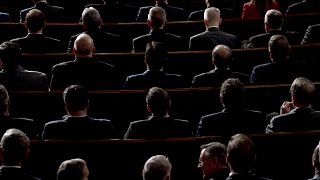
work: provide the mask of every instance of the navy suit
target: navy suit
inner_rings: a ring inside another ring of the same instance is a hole
[[[39,178],[32,176],[28,174],[24,173],[22,169],[17,167],[1,167],[0,170],[0,179],[3,180],[40,180]]]
[[[302,44],[316,43],[320,43],[320,24],[316,24],[316,25],[309,26],[306,31],[303,39],[301,43]]]
[[[171,6],[166,4],[160,4],[157,6],[164,8],[166,13],[167,20],[170,21],[182,21],[187,19],[185,11],[183,8]],[[153,6],[146,6],[144,7],[140,7],[139,11],[138,12],[137,18],[136,20],[140,22],[145,22],[148,18],[149,11]]]
[[[316,0],[302,0],[302,1],[291,5],[287,8],[286,15],[295,14],[312,13],[316,13],[320,12],[320,1]]]

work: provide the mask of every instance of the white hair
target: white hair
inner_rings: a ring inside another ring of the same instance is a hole
[[[166,177],[170,177],[172,166],[170,162],[166,156],[162,155],[156,155],[154,156],[153,156],[149,159],[146,162],[143,169],[143,179],[146,180],[162,180],[168,178]]]

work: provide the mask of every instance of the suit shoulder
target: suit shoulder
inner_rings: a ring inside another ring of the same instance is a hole
[[[53,121],[47,122],[45,125],[45,127],[53,126],[61,124],[66,124],[66,121],[64,120],[55,120]]]

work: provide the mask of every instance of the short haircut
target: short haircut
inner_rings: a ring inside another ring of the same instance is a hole
[[[219,68],[224,69],[228,69],[233,59],[231,50],[228,46],[224,45],[216,45],[212,52],[212,61],[218,69]]]
[[[89,29],[96,29],[100,27],[102,20],[100,14],[96,9],[92,7],[87,7],[89,8],[85,8],[82,13],[82,21],[86,28]]]
[[[4,69],[7,70],[14,69],[18,66],[19,62],[22,52],[22,51],[19,45],[13,42],[9,41],[4,41],[0,46],[0,57],[2,62],[5,66]]]
[[[205,20],[211,24],[215,24],[220,22],[220,14],[221,14],[219,9],[215,7],[208,7],[210,8],[206,8],[204,14],[204,20]]]
[[[317,173],[319,173],[320,169],[320,157],[319,144],[315,147],[312,157],[312,164],[315,169],[316,169]]]
[[[268,45],[268,47],[272,60],[276,62],[282,61],[288,59],[290,54],[291,48],[291,47],[286,37],[282,35],[273,35],[270,39]]]
[[[72,159],[63,161],[59,167],[57,173],[57,180],[82,180],[85,175],[84,172],[84,168],[88,167],[87,166],[85,161],[79,158],[75,158],[77,159]]]
[[[79,34],[74,43],[74,49],[76,50],[76,54],[81,55],[91,55],[93,53],[94,49],[94,43],[92,38],[88,35],[84,33],[80,34],[80,36]]]
[[[152,70],[158,70],[162,68],[163,68],[164,64],[166,63],[168,54],[166,46],[163,43],[159,42],[151,41],[153,42],[147,43],[145,55],[145,62],[151,71]]]
[[[163,116],[167,113],[170,106],[170,100],[169,96],[167,92],[161,88],[157,87],[153,87],[151,88],[150,88],[148,93],[146,97],[146,100],[147,104],[154,116]]]
[[[12,128],[7,130],[2,137],[1,142],[0,144],[3,152],[3,158],[2,156],[3,164],[6,165],[12,165],[12,166],[20,164],[25,158],[28,150],[30,141],[26,134],[20,130]]]
[[[209,157],[214,157],[222,164],[227,165],[226,158],[227,150],[225,145],[221,143],[217,142],[213,142],[211,143],[205,144],[199,147],[203,150],[203,148]]]
[[[295,79],[291,85],[290,90],[291,95],[293,96],[298,103],[305,105],[309,105],[311,104],[314,97],[315,87],[313,83],[308,79],[303,77],[299,77]]]
[[[149,159],[146,162],[143,169],[143,180],[162,180],[170,176],[171,172],[172,166],[168,158],[163,155],[157,155],[153,156]]]
[[[64,90],[63,95],[63,99],[68,111],[73,112],[81,110],[84,110],[88,105],[88,93],[85,87],[84,87],[80,85],[71,85]]]
[[[245,102],[246,94],[245,85],[238,79],[233,78],[229,78],[223,82],[221,87],[220,90],[220,98],[222,103],[225,108],[242,108]]]
[[[25,17],[26,22],[26,26],[30,32],[36,32],[42,29],[45,25],[45,17],[44,13],[37,9],[31,9],[26,15],[26,19]]]
[[[246,135],[242,134],[237,134],[233,136],[232,136],[228,143],[227,150],[227,158],[230,168],[235,172],[242,172],[244,173],[250,171],[253,167],[255,163],[255,151],[254,144]]]
[[[161,28],[164,24],[164,23],[166,20],[166,14],[165,9],[161,8],[163,7],[156,6],[154,7],[153,7],[149,10],[148,19],[148,20],[152,22],[153,26],[156,28]]]
[[[10,100],[9,95],[7,90],[4,86],[0,84],[0,116],[3,116],[4,114],[7,110],[10,103]]]
[[[275,29],[281,29],[282,26],[284,21],[284,18],[281,12],[277,10],[273,9],[270,9],[272,10],[268,10],[265,14],[264,21],[264,23],[269,25],[270,28]]]

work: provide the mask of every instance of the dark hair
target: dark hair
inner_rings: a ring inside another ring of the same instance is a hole
[[[27,14],[25,20],[26,18],[26,25],[30,32],[35,32],[40,30],[44,27],[45,23],[45,16],[40,10],[36,9],[31,9]]]
[[[214,65],[218,68],[224,69],[228,69],[233,59],[231,50],[230,49],[230,48],[224,45],[218,45],[213,49],[212,54],[212,58]]]
[[[0,46],[0,56],[1,60],[4,65],[4,69],[7,70],[14,69],[18,66],[22,51],[19,45],[13,42],[9,41],[4,41]]]
[[[84,110],[88,105],[88,93],[84,86],[78,85],[71,85],[64,90],[63,95],[64,103],[66,104],[68,111],[74,112],[75,111]]]
[[[246,96],[246,92],[244,84],[238,79],[232,78],[228,78],[230,79],[225,80],[222,85],[220,91],[220,98],[222,103],[225,108],[240,108],[244,106]]]
[[[169,96],[167,92],[161,88],[157,87],[151,87],[146,97],[146,102],[154,116],[163,116],[167,113],[170,106],[170,100]]]
[[[314,85],[309,79],[301,77],[297,77],[293,82],[290,88],[290,92],[293,97],[294,95],[295,100],[299,103],[305,105],[309,105],[311,104],[314,97],[315,86]]]
[[[10,102],[9,95],[7,90],[4,86],[0,84],[0,117],[4,115],[4,114],[7,110]]]
[[[217,142],[214,142],[206,144],[200,146],[201,149],[205,149],[205,153],[206,151],[210,157],[214,157],[222,164],[227,165],[226,158],[227,150],[225,145],[221,143]]]
[[[282,61],[288,59],[290,54],[291,48],[289,43],[286,37],[282,35],[273,35],[270,39],[268,45],[269,43],[269,50],[272,60],[277,62]]]
[[[166,47],[163,43],[159,42],[151,41],[153,42],[147,43],[145,57],[145,62],[151,71],[152,70],[158,70],[162,68],[167,60],[167,51]]]
[[[95,29],[99,28],[101,24],[101,18],[100,14],[96,9],[92,7],[89,7],[84,9],[82,14],[82,18],[81,18],[83,23],[88,30]]]

